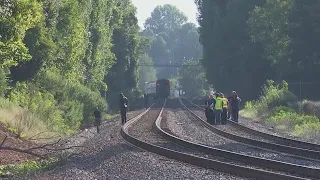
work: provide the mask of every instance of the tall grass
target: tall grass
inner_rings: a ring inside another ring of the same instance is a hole
[[[0,121],[6,125],[10,131],[17,135],[18,138],[20,138],[39,141],[40,142],[47,142],[56,139],[57,133],[51,131],[47,124],[46,124],[42,121],[36,116],[28,110],[24,108],[22,108],[18,106],[6,99],[2,98],[0,98]]]

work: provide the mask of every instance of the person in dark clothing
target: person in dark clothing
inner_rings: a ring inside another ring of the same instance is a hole
[[[215,110],[214,112],[215,103],[214,94],[210,94],[208,102],[208,122],[211,124],[215,124]]]
[[[100,128],[99,128],[101,124],[101,120],[102,118],[101,113],[97,107],[94,112],[95,120],[95,126],[97,126],[97,133],[101,132],[100,131]]]
[[[144,107],[147,108],[148,106],[148,99],[149,101],[148,97],[149,98],[147,94],[144,94]]]
[[[205,101],[205,115],[207,119],[207,122],[209,122],[209,107],[210,95],[208,95],[206,100]]]
[[[120,97],[119,104],[120,113],[122,121],[122,125],[126,123],[127,122],[127,118],[126,113],[127,115],[128,105],[129,105],[127,97],[125,97],[123,93],[120,93]]]
[[[231,103],[230,105],[231,97],[233,96],[229,95],[231,96],[227,97],[228,104],[227,113],[227,119],[230,120],[232,112]]]
[[[238,96],[236,92],[234,90],[232,93],[232,96],[230,100],[232,115],[232,119],[234,122],[238,122],[238,119],[240,107],[239,107],[241,100]]]

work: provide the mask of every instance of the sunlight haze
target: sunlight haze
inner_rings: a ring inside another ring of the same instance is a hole
[[[188,17],[188,21],[194,23],[198,26],[197,19],[196,21],[197,11],[197,7],[193,0],[132,0],[132,3],[136,6],[137,10],[137,17],[139,22],[139,26],[142,28],[144,23],[147,18],[151,16],[151,13],[156,6],[159,5],[169,4],[174,5]]]

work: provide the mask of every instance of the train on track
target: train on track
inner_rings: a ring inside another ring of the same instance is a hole
[[[145,84],[144,88],[144,92],[148,97],[159,98],[166,98],[170,96],[170,81],[167,79],[158,79],[157,81],[147,82]]]

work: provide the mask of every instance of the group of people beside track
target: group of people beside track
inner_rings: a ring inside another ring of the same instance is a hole
[[[225,97],[223,93],[221,93],[213,92],[209,93],[207,100],[205,102],[205,114],[207,118],[207,122],[214,125],[224,125],[228,122],[226,121],[231,118],[232,121],[237,122],[238,122],[239,111],[239,107],[241,100],[238,96],[238,94],[234,91],[232,91],[230,96],[229,97]]]
[[[119,110],[121,117],[121,123],[122,125],[126,123],[127,121],[127,114],[129,103],[127,96],[126,98],[123,93],[120,93],[119,102]],[[95,125],[97,128],[97,133],[101,132],[100,131],[99,127],[100,128],[102,117],[101,112],[98,107],[97,107],[94,112],[95,121]]]

